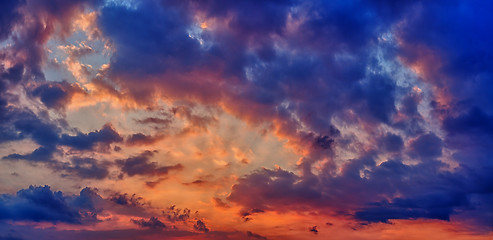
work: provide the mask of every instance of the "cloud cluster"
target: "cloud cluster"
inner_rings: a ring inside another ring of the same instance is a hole
[[[182,164],[164,165],[154,160],[155,152],[151,151],[120,157],[112,163],[89,157],[70,157],[62,162],[55,157],[64,148],[80,153],[110,152],[113,144],[122,143],[129,147],[147,146],[162,140],[165,136],[136,132],[124,137],[109,123],[96,130],[84,133],[50,117],[50,111],[63,112],[76,94],[91,94],[77,84],[47,81],[42,68],[48,61],[46,46],[50,38],[66,39],[73,32],[73,20],[88,9],[95,11],[94,23],[111,52],[110,62],[90,84],[142,107],[166,99],[172,102],[207,106],[255,126],[263,125],[301,156],[294,169],[258,169],[239,178],[226,199],[242,208],[240,215],[244,218],[267,211],[328,211],[368,223],[421,218],[449,220],[453,217],[470,221],[491,231],[492,215],[493,99],[491,95],[493,72],[492,4],[488,1],[358,1],[289,0],[265,1],[187,0],[139,1],[123,3],[86,0],[68,1],[23,1],[7,0],[0,3],[0,143],[31,139],[38,147],[30,153],[11,153],[2,159],[42,163],[53,169],[85,179],[103,179],[109,176],[108,166],[118,166],[122,176],[165,177],[172,171],[184,169]],[[67,197],[46,187],[32,187],[11,195],[1,195],[0,214],[4,219],[78,223],[95,220],[96,212],[88,199],[98,199],[92,189],[84,189],[79,196]],[[173,117],[185,119],[189,124],[181,134],[207,132],[209,126],[217,123],[215,116],[197,116],[188,107],[176,107],[172,109]],[[91,47],[81,44],[62,47],[72,60],[95,52]],[[165,228],[165,224],[155,217],[147,216],[132,223],[155,230]],[[170,125],[171,119],[152,116],[135,121],[143,125]],[[112,200],[121,205],[137,204],[137,200],[122,194]],[[193,228],[199,232],[210,232],[202,219],[196,219]],[[189,218],[189,212],[173,212],[167,219]],[[215,206],[226,209],[231,205],[214,197]],[[260,239],[264,236],[247,232],[247,237]],[[25,101],[35,101],[27,107]],[[317,234],[317,227],[309,229]]]
[[[29,188],[20,190],[14,195],[4,194],[0,195],[0,215],[1,220],[28,221],[33,221],[37,222],[44,221],[56,223],[61,222],[76,224],[88,223],[97,221],[97,214],[101,210],[97,208],[98,201],[103,200],[95,191],[89,188],[83,189],[78,196],[64,196],[61,191],[53,192],[49,186],[39,187],[30,186]]]

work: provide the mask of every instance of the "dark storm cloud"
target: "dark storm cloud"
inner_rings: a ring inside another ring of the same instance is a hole
[[[7,234],[9,235],[1,236],[0,235],[0,240],[23,240],[23,238],[16,237],[11,235],[12,234]]]
[[[184,167],[180,164],[169,166],[159,166],[157,162],[150,162],[151,157],[153,157],[155,153],[151,151],[145,151],[139,155],[131,157],[124,159],[116,160],[117,165],[121,167],[122,172],[126,174],[131,177],[135,175],[158,176],[162,176],[167,175],[170,170],[180,170]]]
[[[370,204],[371,206],[356,212],[354,217],[357,219],[370,222],[388,222],[389,219],[411,219],[424,218],[437,219],[449,221],[450,220],[450,216],[454,211],[454,207],[461,206],[469,206],[468,196],[461,192],[457,192],[456,194],[449,192],[441,192],[437,190],[435,192],[425,196],[412,198],[412,197],[406,199],[398,198],[393,199],[391,203],[384,201]]]
[[[143,239],[147,238],[152,239],[159,239],[168,240],[179,238],[190,238],[197,237],[200,233],[179,230],[167,231],[163,235],[163,231],[159,229],[142,228],[138,229],[99,230],[64,230],[52,228],[33,228],[32,226],[10,225],[4,224],[6,225],[0,225],[0,231],[5,232],[0,237],[6,237],[6,240],[50,239],[51,240],[82,239],[102,240],[111,239],[133,240],[138,239]],[[213,235],[214,239],[241,239],[244,235],[244,234],[224,232],[214,232],[209,234]],[[8,233],[10,230],[12,234]]]
[[[53,192],[49,186],[39,187],[30,186],[29,188],[18,191],[15,195],[5,194],[0,195],[0,219],[4,220],[23,221],[33,221],[38,222],[43,221],[56,223],[61,222],[76,224],[81,224],[87,222],[92,222],[97,221],[95,217],[98,211],[95,207],[94,202],[98,200],[100,196],[92,190],[88,188],[83,189],[78,196],[64,196],[62,192]]]
[[[274,170],[262,169],[239,179],[238,184],[234,185],[228,200],[248,208],[282,212],[290,210],[330,209],[340,212],[350,212],[355,207],[360,206],[354,214],[355,219],[368,222],[387,222],[391,219],[408,219],[427,218],[445,220],[450,220],[450,215],[470,211],[473,219],[480,220],[482,215],[474,206],[479,203],[485,206],[490,205],[482,200],[473,204],[469,199],[474,196],[491,191],[491,184],[484,182],[479,184],[478,177],[483,179],[486,175],[477,176],[477,170],[459,168],[452,172],[439,170],[444,165],[437,161],[429,159],[425,162],[412,166],[406,165],[401,162],[390,160],[377,165],[371,156],[355,159],[345,164],[340,175],[332,176],[325,174],[300,177],[290,172],[280,169]],[[393,197],[397,192],[402,197]],[[245,197],[252,195],[258,196],[254,198]],[[487,186],[487,190],[483,188],[478,186]],[[486,222],[479,225],[485,227]]]

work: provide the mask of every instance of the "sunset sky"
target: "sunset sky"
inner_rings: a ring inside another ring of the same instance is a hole
[[[493,0],[414,1],[365,0],[0,0],[0,240],[129,239],[213,239],[276,240],[331,239],[352,240],[435,239],[468,240],[493,239]]]

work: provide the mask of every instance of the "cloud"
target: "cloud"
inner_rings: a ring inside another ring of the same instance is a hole
[[[35,97],[39,97],[41,101],[46,107],[60,110],[65,108],[71,101],[72,97],[75,93],[79,93],[84,94],[84,90],[79,86],[75,84],[70,84],[64,80],[63,82],[59,82],[45,83],[40,85],[32,90],[31,94]]]
[[[53,159],[53,155],[56,151],[56,149],[48,147],[49,148],[43,147],[39,147],[32,152],[27,154],[11,154],[3,157],[3,159],[14,160],[26,160],[32,162],[50,162],[54,161]]]
[[[163,216],[167,218],[168,221],[173,222],[182,221],[180,222],[185,222],[189,219],[190,219],[191,214],[191,210],[187,208],[182,209],[178,208],[174,205],[162,212]]]
[[[154,152],[150,151],[145,151],[139,155],[131,157],[124,159],[116,160],[116,164],[121,167],[122,172],[126,174],[131,177],[135,175],[158,176],[163,176],[167,175],[170,170],[180,170],[184,167],[180,164],[169,166],[159,166],[157,162],[150,162],[150,158],[154,156]]]
[[[111,124],[105,124],[101,129],[96,131],[87,133],[87,134],[79,132],[74,136],[69,135],[65,134],[61,135],[60,144],[64,145],[80,150],[89,150],[94,149],[94,147],[98,146],[102,149],[109,149],[109,145],[112,143],[119,142],[123,141],[123,138],[116,131]]]
[[[317,226],[312,226],[314,227],[310,227],[309,230],[311,232],[315,234],[318,234],[319,230],[318,231]]]
[[[151,136],[140,133],[136,133],[127,137],[126,141],[125,141],[127,145],[133,146],[138,145],[136,146],[145,145],[151,145],[163,139],[163,136],[158,135],[154,136]]]
[[[251,231],[247,231],[246,234],[248,238],[259,239],[263,240],[267,240],[268,238],[252,232]]]
[[[411,147],[412,151],[420,157],[423,158],[434,157],[438,157],[442,155],[443,141],[433,133],[429,133],[420,136],[416,139],[411,142]]]
[[[148,220],[143,219],[137,220],[132,219],[131,221],[135,224],[140,226],[141,227],[145,228],[158,229],[162,229],[166,228],[166,225],[162,222],[157,219],[159,218],[153,217],[152,217]]]
[[[475,107],[466,112],[455,117],[453,116],[449,116],[443,121],[444,128],[449,134],[454,135],[471,135],[476,134],[480,135],[485,134],[483,135],[493,136],[493,116],[489,115],[479,108]]]
[[[61,176],[76,176],[83,179],[102,179],[106,178],[109,174],[108,168],[110,164],[107,162],[101,162],[93,158],[71,158],[71,164],[67,163],[58,163],[55,167],[68,173]]]
[[[379,140],[381,143],[384,150],[390,152],[398,152],[404,147],[404,143],[402,139],[399,135],[397,135],[390,133],[388,133],[380,139]]]
[[[126,193],[115,193],[108,199],[111,201],[119,205],[135,207],[141,207],[145,205],[144,201],[143,203],[143,198],[136,195],[137,194],[130,195]]]
[[[426,196],[403,199],[404,198],[394,198],[392,203],[384,201],[377,203],[372,203],[373,206],[360,210],[355,213],[355,218],[361,220],[369,222],[382,222],[386,223],[390,219],[411,219],[424,218],[437,219],[449,221],[450,220],[450,216],[454,211],[454,207],[461,206],[468,206],[469,204],[467,196],[462,193],[458,192],[456,194],[436,191],[436,192]]]
[[[478,219],[483,217],[474,209],[472,202],[468,200],[477,194],[484,194],[476,187],[481,186],[474,176],[480,172],[476,170],[470,171],[460,167],[451,172],[441,169],[443,164],[435,160],[430,159],[416,165],[407,165],[395,160],[386,161],[377,165],[371,155],[345,163],[337,177],[326,174],[303,176],[298,176],[288,171],[280,169],[273,170],[265,169],[258,170],[239,179],[237,184],[233,186],[227,200],[249,209],[263,209],[267,211],[285,212],[290,211],[329,210],[352,215],[357,220],[365,222],[387,222],[392,219],[414,219],[423,218],[447,220],[454,216],[469,212]],[[247,210],[243,215],[247,216],[250,214]],[[258,196],[254,198],[245,197],[253,195]]]
[[[53,192],[49,186],[39,187],[30,186],[28,189],[19,190],[15,195],[5,194],[0,195],[0,218],[4,220],[41,222],[43,221],[56,223],[61,222],[77,224],[87,223],[97,221],[96,218],[98,211],[95,207],[94,202],[101,197],[92,190],[88,188],[83,189],[78,196],[64,196],[62,192]]]
[[[280,207],[284,205],[293,205],[297,202],[302,203],[307,200],[320,198],[321,196],[320,192],[313,188],[316,186],[306,181],[298,181],[302,179],[295,174],[279,169],[275,170],[261,169],[252,173],[245,177],[238,180],[238,184],[234,185],[231,193],[227,199],[233,202],[239,203],[244,206],[251,209],[271,209]],[[260,196],[255,198],[246,198],[245,195]],[[267,196],[267,200],[263,198]]]
[[[47,62],[47,42],[54,37],[64,42],[72,32],[74,20],[89,9],[96,10],[94,17],[101,37],[113,51],[106,71],[92,81],[97,90],[110,92],[113,96],[143,105],[161,101],[183,104],[171,111],[187,124],[182,134],[208,132],[218,121],[215,114],[197,114],[193,106],[203,105],[257,127],[263,125],[302,158],[295,164],[287,159],[271,159],[284,161],[294,169],[259,169],[239,177],[226,200],[241,207],[243,218],[262,211],[310,211],[322,209],[352,215],[357,222],[389,222],[393,219],[468,219],[482,226],[491,222],[491,170],[493,119],[491,49],[492,5],[487,1],[401,1],[397,4],[390,1],[349,2],[345,1],[227,1],[219,0],[191,1],[141,1],[131,6],[101,1],[5,1],[0,3],[0,38],[2,42],[0,74],[0,144],[29,138],[38,146],[28,154],[10,153],[4,159],[42,163],[51,168],[84,179],[103,179],[108,176],[108,163],[91,158],[68,156],[65,162],[56,161],[65,148],[78,153],[108,152],[112,144],[147,145],[160,140],[162,136],[137,133],[123,138],[110,123],[95,131],[83,133],[52,119],[52,110],[63,110],[75,94],[85,92],[76,84],[46,81],[43,69]],[[76,223],[84,218],[68,197],[46,190],[34,188],[15,195],[2,195],[0,203],[9,219],[62,222]],[[172,170],[182,170],[183,165],[161,165],[153,152],[148,151],[119,159],[115,163],[126,176],[158,177],[159,181],[147,181],[148,186],[154,186]],[[69,56],[71,67],[83,67],[76,59],[97,52],[88,45],[80,42],[62,47]],[[169,125],[168,118],[148,117],[136,122],[145,125]],[[133,196],[122,195],[113,202],[131,206]],[[36,195],[46,192],[46,203],[26,197],[29,191]],[[24,102],[40,99],[48,110],[38,110],[36,105]],[[229,206],[218,198],[213,198],[214,205],[221,207]],[[206,228],[203,221],[197,220],[197,230]],[[46,212],[52,204],[65,208]],[[29,214],[15,210],[28,205]],[[23,91],[32,99],[23,99]],[[151,222],[146,215],[142,223]],[[204,184],[203,179],[191,184]]]
[[[195,230],[206,233],[210,231],[202,220],[197,220],[195,224],[193,226]]]
[[[220,198],[215,197],[213,198],[212,199],[212,200],[214,204],[214,206],[221,208],[230,208],[230,206]]]
[[[0,5],[1,12],[0,25],[0,40],[4,40],[5,39],[10,35],[12,27],[14,26],[17,21],[21,18],[21,14],[18,12],[18,8],[22,5],[26,3],[25,2],[16,0],[7,0],[2,2]]]

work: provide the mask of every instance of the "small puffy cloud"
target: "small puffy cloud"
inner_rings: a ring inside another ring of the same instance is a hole
[[[197,220],[193,227],[194,227],[195,230],[206,233],[210,231],[209,229],[202,220]]]
[[[139,226],[144,228],[157,229],[162,229],[166,228],[166,225],[157,218],[156,217],[152,217],[148,220],[143,219],[137,220],[132,219],[131,221],[135,224]]]

